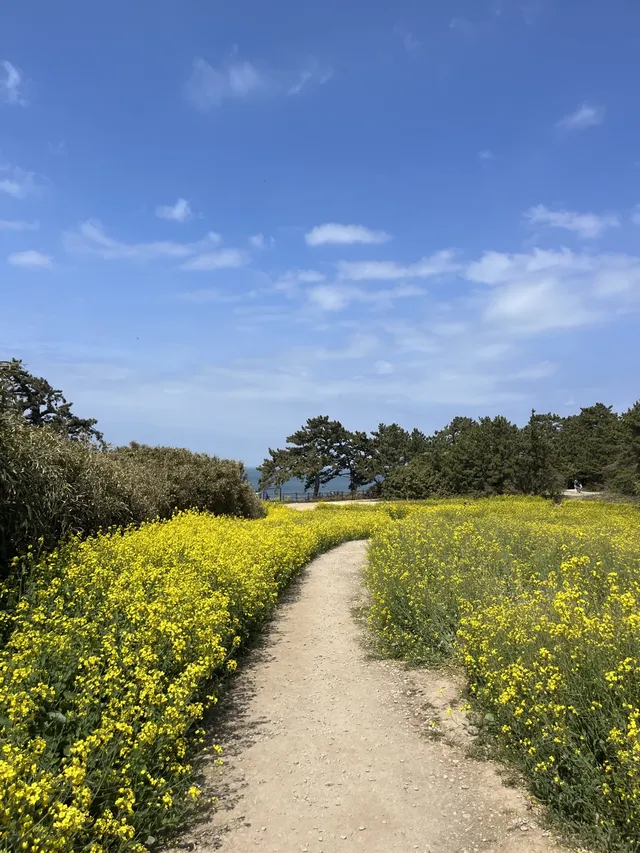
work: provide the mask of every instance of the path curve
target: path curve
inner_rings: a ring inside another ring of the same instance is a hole
[[[466,757],[463,713],[445,714],[446,707],[457,699],[458,689],[446,674],[407,669],[400,664],[370,659],[362,645],[363,631],[352,611],[362,595],[361,574],[367,543],[355,542],[341,546],[315,560],[285,595],[276,616],[227,693],[211,725],[214,739],[224,747],[224,767],[205,766],[205,792],[219,796],[219,807],[181,839],[179,846],[191,850],[242,853],[256,848],[266,853],[354,853],[396,853],[415,850],[433,853],[470,853],[484,851],[547,853],[557,850],[551,838],[539,827],[524,793],[504,786],[493,764]],[[444,739],[428,738],[434,718],[440,719]]]

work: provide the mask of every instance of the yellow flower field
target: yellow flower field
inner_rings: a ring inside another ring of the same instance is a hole
[[[445,503],[426,509],[377,533],[370,552],[367,581],[372,597],[370,620],[383,653],[418,661],[456,661],[465,668],[476,707],[483,710],[487,728],[531,779],[534,791],[557,810],[564,821],[609,850],[638,850],[640,839],[640,512],[633,506],[578,502],[555,506],[542,500],[496,498],[463,506]]]
[[[274,507],[265,520],[245,521],[186,512],[165,523],[148,523],[139,529],[69,543],[33,571],[34,584],[15,610],[11,635],[0,657],[0,850],[51,853],[55,851],[144,851],[152,842],[152,832],[167,830],[184,818],[186,807],[200,796],[191,779],[189,757],[205,708],[212,703],[215,676],[234,667],[238,644],[272,612],[280,589],[316,554],[349,539],[367,537],[390,518],[387,513],[366,511],[302,513]]]
[[[240,644],[268,618],[284,585],[315,555],[351,538],[373,538],[365,577],[370,593],[370,622],[383,653],[416,661],[456,661],[466,670],[472,696],[490,731],[532,781],[533,789],[568,821],[611,850],[635,850],[640,842],[640,547],[636,507],[580,502],[556,506],[538,499],[496,498],[471,503],[460,500],[418,504],[329,506],[305,514],[274,505],[264,520],[246,521],[187,512],[167,521],[69,543],[32,570],[31,582],[5,627],[8,639],[0,657],[0,850],[33,853],[144,853],[160,836],[182,823],[200,796],[190,764],[199,744],[199,721],[214,701],[218,677],[234,669]]]

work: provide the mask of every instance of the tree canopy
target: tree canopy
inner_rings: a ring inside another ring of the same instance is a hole
[[[28,425],[37,427],[49,425],[68,438],[74,440],[94,440],[102,444],[103,434],[95,427],[97,419],[79,417],[71,411],[72,403],[67,401],[60,390],[54,389],[46,379],[34,376],[26,370],[21,360],[13,359],[9,361],[0,361],[0,406],[3,411],[12,411],[18,414]]]
[[[300,478],[317,498],[321,486],[339,476],[348,476],[351,491],[367,486],[385,496],[414,498],[442,495],[471,494],[493,495],[522,493],[554,496],[578,479],[586,488],[599,489],[607,487],[629,495],[640,494],[640,401],[620,416],[603,402],[584,408],[577,414],[562,418],[556,414],[532,412],[528,422],[521,428],[503,416],[473,418],[457,416],[442,429],[429,436],[416,427],[410,431],[396,423],[379,425],[371,432],[349,431],[339,422],[325,415],[312,418],[288,438],[286,448],[271,450],[261,467],[261,487],[280,486],[293,477]]]

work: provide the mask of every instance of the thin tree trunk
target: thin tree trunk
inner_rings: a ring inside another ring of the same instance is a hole
[[[315,476],[314,481],[314,487],[313,496],[314,500],[318,499],[320,487],[320,476],[319,474]]]

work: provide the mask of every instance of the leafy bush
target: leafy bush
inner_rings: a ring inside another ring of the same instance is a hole
[[[135,445],[123,450],[107,451],[86,440],[71,440],[53,425],[34,427],[11,411],[0,412],[0,576],[5,572],[12,558],[32,549],[36,555],[55,547],[60,540],[72,534],[88,535],[115,525],[135,524],[158,517],[170,517],[176,509],[201,508],[215,513],[255,518],[263,514],[262,506],[247,481],[241,464],[180,449],[147,447]]]
[[[183,448],[163,447],[153,447],[132,442],[128,447],[115,448],[108,455],[133,477],[137,478],[140,489],[150,503],[144,517],[168,518],[175,510],[186,510],[196,508],[217,514],[257,518],[265,514],[262,505],[245,476],[244,468],[241,463],[216,458],[203,453],[195,453]]]

